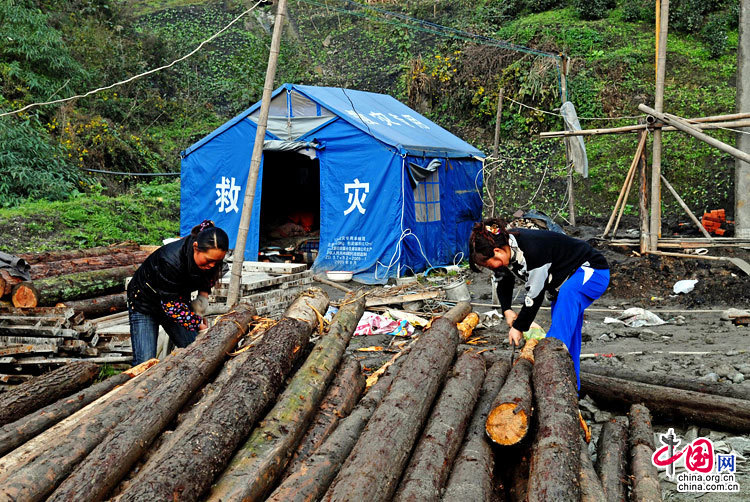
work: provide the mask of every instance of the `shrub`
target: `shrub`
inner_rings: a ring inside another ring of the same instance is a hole
[[[0,172],[5,173],[0,179],[0,206],[13,206],[25,198],[56,200],[65,199],[87,180],[66,163],[64,150],[59,146],[49,142],[48,137],[36,117],[26,120],[11,118],[0,119]]]
[[[712,13],[708,18],[708,20],[701,31],[701,37],[709,50],[711,57],[716,58],[722,55],[725,51],[727,47],[727,16],[723,13]]]
[[[609,11],[614,5],[614,0],[573,0],[572,4],[578,14],[582,19],[591,20],[605,18]]]

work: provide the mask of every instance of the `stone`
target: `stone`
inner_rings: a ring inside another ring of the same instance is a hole
[[[720,378],[719,375],[713,372],[710,372],[702,377],[698,378],[698,381],[703,382],[718,382]]]
[[[739,363],[734,366],[736,370],[742,373],[746,376],[750,375],[750,364],[746,363]]]
[[[715,373],[720,377],[727,378],[735,374],[734,368],[728,364],[721,364],[714,368]]]
[[[744,375],[742,373],[738,372],[731,377],[732,382],[736,384],[738,384],[744,381],[745,379]]]
[[[599,411],[595,412],[594,414],[594,418],[593,418],[596,423],[603,423],[608,421],[612,418],[612,414],[608,412],[599,410]]]

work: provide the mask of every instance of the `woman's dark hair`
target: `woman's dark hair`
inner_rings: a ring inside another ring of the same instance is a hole
[[[218,249],[222,251],[228,251],[228,237],[225,231],[220,228],[216,227],[212,220],[205,220],[191,229],[191,234],[194,238],[199,251],[205,252],[212,249]]]
[[[470,268],[476,272],[480,272],[479,263],[484,263],[494,255],[494,248],[502,248],[509,244],[509,233],[506,228],[508,223],[499,218],[490,218],[474,224],[469,241],[469,260]]]

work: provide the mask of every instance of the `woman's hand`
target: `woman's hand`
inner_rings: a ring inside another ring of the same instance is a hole
[[[199,326],[198,328],[200,332],[201,331],[208,329],[208,325],[206,323],[204,319]]]
[[[509,309],[504,311],[504,315],[506,322],[509,327],[512,327],[517,315],[512,309]]]
[[[509,331],[509,342],[513,345],[518,346],[520,345],[523,338],[523,333],[519,330],[515,328],[511,327]]]

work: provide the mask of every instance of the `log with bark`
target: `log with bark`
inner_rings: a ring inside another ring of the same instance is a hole
[[[213,487],[207,501],[234,500],[261,500],[274,484],[285,467],[320,402],[364,311],[364,295],[357,300],[342,307],[333,319],[329,333],[323,336],[297,372],[276,404],[233,457],[227,469]]]
[[[72,260],[87,257],[101,256],[121,252],[132,252],[140,250],[140,246],[134,242],[128,241],[108,246],[104,246],[85,249],[49,251],[44,252],[19,254],[18,257],[24,259],[31,265],[39,263],[51,261]]]
[[[623,416],[618,416],[611,419],[604,424],[598,442],[596,471],[601,481],[605,497],[608,502],[626,502],[626,484],[627,480],[626,467],[628,424],[627,418]]]
[[[57,305],[69,307],[83,314],[87,319],[91,319],[116,313],[127,311],[127,296],[125,292],[74,301],[65,300]]]
[[[729,383],[715,382],[703,382],[695,379],[655,372],[646,372],[628,368],[618,368],[582,362],[580,372],[611,377],[620,379],[685,390],[739,399],[750,400],[750,388]]]
[[[291,473],[268,498],[266,502],[317,502],[326,491],[354,446],[378,405],[389,389],[394,378],[405,359],[402,358],[393,362],[371,388],[367,392],[349,416],[343,419],[331,434],[312,455],[307,458],[299,469]]]
[[[5,481],[13,478],[20,469],[27,468],[24,475],[14,478],[21,484],[31,476],[43,476],[43,469],[26,467],[35,462],[41,461],[59,446],[55,454],[63,459],[67,455],[75,456],[70,465],[61,467],[70,469],[89,451],[95,446],[97,440],[116,424],[115,419],[124,417],[126,412],[132,409],[132,396],[141,396],[150,389],[153,390],[168,369],[168,365],[158,365],[144,373],[133,378],[37,436],[33,438],[0,459],[0,488],[6,487]],[[63,475],[58,470],[58,464],[65,464],[67,459],[57,463],[53,460],[49,463],[50,469],[48,473],[53,476],[58,476],[58,481],[71,471],[67,470]],[[68,441],[70,434],[79,434],[83,441],[79,443]],[[34,500],[30,494],[24,494],[25,499]],[[89,432],[78,430],[81,426],[87,427]],[[83,454],[74,446],[84,448]],[[0,491],[1,496],[8,496],[6,492]],[[120,408],[125,410],[120,414]]]
[[[589,444],[581,437],[580,441],[581,445],[580,454],[581,461],[580,478],[581,502],[606,502],[606,498],[601,481],[594,467],[589,450]]]
[[[433,401],[454,358],[458,341],[458,334],[455,322],[446,316],[434,320],[430,329],[420,335],[394,381],[388,394],[381,403],[323,499],[327,501],[362,500],[383,501],[391,498],[419,433],[426,419]]]
[[[242,305],[227,315],[189,346],[173,353],[147,373],[148,377],[111,404],[105,411],[81,423],[69,432],[64,440],[15,472],[0,488],[0,500],[4,497],[28,500],[38,500],[46,497],[65,478],[65,482],[52,499],[89,500],[103,497],[149,445],[150,441],[171,418],[190,395],[215,369],[223,360],[226,353],[234,347],[255,312],[253,307]]]
[[[66,300],[75,300],[105,295],[125,291],[124,280],[132,275],[137,270],[138,264],[107,269],[63,275],[35,281],[23,282],[14,286],[11,296],[14,306],[23,308],[36,307],[40,305],[51,306]]]
[[[750,401],[654,385],[591,374],[581,373],[581,395],[589,394],[598,403],[609,404],[617,408],[642,403],[656,416],[668,419],[676,419],[693,424],[741,432],[750,431]]]
[[[222,378],[225,385],[218,385],[203,397],[188,413],[178,427],[150,459],[117,500],[122,501],[134,501],[173,500],[176,496],[180,500],[196,500],[208,489],[215,476],[225,468],[233,452],[251,430],[263,411],[275,398],[318,320],[314,310],[325,311],[328,301],[327,295],[317,288],[311,288],[300,295],[287,310],[281,320],[266,331],[258,343],[238,356],[242,360],[231,378]]]
[[[538,428],[533,441],[528,490],[528,502],[537,502],[554,500],[560,502],[580,500],[579,478],[580,464],[580,432],[576,378],[572,359],[565,346],[560,340],[553,338],[545,338],[539,342],[534,352],[535,361],[532,372],[533,391],[535,398],[535,411],[538,417]]]
[[[61,275],[64,275],[131,265],[139,265],[149,256],[150,252],[138,250],[133,251],[119,252],[111,254],[56,261],[39,262],[31,266],[30,274],[33,281]]]
[[[474,409],[471,421],[461,447],[452,468],[443,497],[443,501],[456,502],[462,502],[478,500],[486,501],[494,499],[493,480],[494,460],[491,446],[486,437],[485,426],[487,416],[498,393],[502,387],[510,370],[509,361],[503,358],[495,363],[486,373],[479,399]]]
[[[507,446],[517,444],[525,438],[530,427],[533,408],[533,402],[531,376],[534,359],[533,350],[539,340],[533,339],[528,341],[522,350],[520,356],[516,361],[495,401],[493,409],[489,413],[486,424],[486,430],[490,439],[497,444]]]
[[[94,363],[79,361],[67,365],[28,381],[7,392],[0,394],[0,426],[4,426],[77,391],[86,386],[94,379],[99,372],[98,366]]]
[[[76,412],[109,392],[113,389],[140,374],[158,361],[154,358],[135,367],[113,376],[97,384],[91,386],[42,408],[0,428],[0,456],[14,449],[45,430]]]
[[[629,497],[632,502],[661,502],[662,498],[659,484],[658,471],[651,459],[655,449],[651,418],[648,408],[640,404],[631,405],[628,415],[629,421],[629,432],[628,436],[631,478],[632,482],[632,489]]]
[[[481,355],[468,351],[459,356],[444,387],[433,409],[428,422],[412,455],[393,500],[415,502],[439,499],[441,491],[448,477],[451,467],[467,428],[485,376],[485,364]]]
[[[299,470],[305,461],[320,446],[336,427],[341,419],[349,415],[359,399],[365,387],[365,378],[362,372],[360,362],[350,355],[341,364],[334,380],[329,387],[316,415],[288,464],[286,470],[286,476]]]
[[[13,287],[23,281],[23,279],[12,275],[10,273],[8,270],[2,269],[4,270],[0,270],[0,298],[10,295]]]

